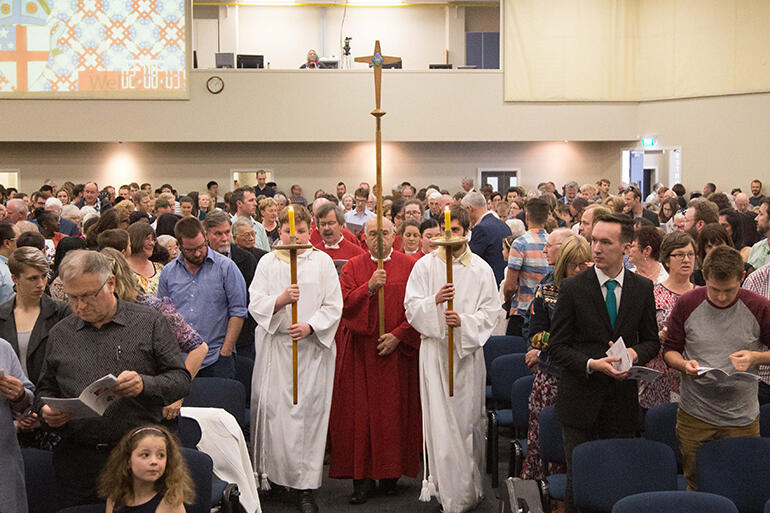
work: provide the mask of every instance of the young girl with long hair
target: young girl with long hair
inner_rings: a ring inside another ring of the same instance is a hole
[[[143,426],[130,431],[124,436],[110,455],[104,470],[100,477],[99,494],[107,500],[106,513],[185,513],[184,504],[191,504],[194,500],[194,488],[178,443],[167,429],[161,426]]]

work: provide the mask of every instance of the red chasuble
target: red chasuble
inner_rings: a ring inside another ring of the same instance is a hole
[[[385,287],[385,332],[394,334],[400,341],[395,351],[386,356],[378,356],[377,346],[378,330],[377,294],[369,295],[368,282],[377,266],[368,253],[354,258],[346,264],[340,276],[344,302],[343,321],[351,333],[351,341],[341,356],[338,346],[338,363],[330,417],[331,456],[329,476],[333,478],[374,479],[397,478],[402,475],[417,476],[422,439],[418,374],[419,334],[406,321],[403,303],[407,281],[415,261],[402,253],[392,251],[390,260],[383,264],[388,277]]]

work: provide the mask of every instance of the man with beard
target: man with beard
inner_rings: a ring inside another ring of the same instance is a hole
[[[158,294],[160,298],[169,297],[185,320],[202,336],[209,346],[209,351],[202,364],[198,376],[235,379],[235,366],[233,352],[247,313],[245,280],[234,262],[216,251],[210,251],[200,222],[196,217],[181,219],[175,226],[175,235],[179,245],[180,256],[165,266],[159,279]]]

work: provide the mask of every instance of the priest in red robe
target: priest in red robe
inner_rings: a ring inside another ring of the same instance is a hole
[[[403,306],[406,284],[415,261],[404,254],[392,250],[394,236],[392,223],[384,218],[382,229],[383,238],[384,270],[377,270],[377,229],[376,218],[366,223],[366,239],[370,252],[353,258],[342,268],[341,281],[344,305],[343,320],[353,336],[349,349],[338,364],[330,420],[331,454],[329,477],[355,480],[351,504],[364,504],[378,479],[380,488],[387,494],[397,494],[397,482],[400,475],[417,476],[422,439],[418,375],[419,334],[407,323]],[[378,313],[378,289],[384,286],[385,300],[385,335],[379,338]]]
[[[313,222],[311,225],[311,231],[310,244],[312,244],[320,249],[324,239],[318,226],[319,213],[322,206],[329,204],[333,204],[327,199],[322,197],[317,199],[312,203],[313,211]],[[342,222],[340,224],[339,235],[342,237],[348,242],[366,251],[365,246],[361,244],[354,234],[350,230],[345,227],[344,214],[343,212]],[[332,256],[333,260],[336,257]]]

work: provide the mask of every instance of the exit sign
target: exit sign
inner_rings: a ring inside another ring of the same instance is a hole
[[[641,141],[642,142],[642,146],[646,148],[649,147],[654,147],[656,143],[656,140],[652,137],[643,137]]]

